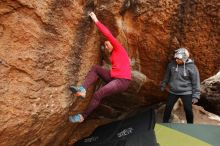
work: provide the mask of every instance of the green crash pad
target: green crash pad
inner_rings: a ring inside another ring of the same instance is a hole
[[[155,130],[157,141],[160,145],[161,146],[219,146],[220,144],[220,126],[214,125],[208,125],[188,124],[168,123],[157,123],[155,127]]]

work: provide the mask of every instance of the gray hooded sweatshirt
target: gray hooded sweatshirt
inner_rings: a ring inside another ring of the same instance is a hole
[[[168,65],[164,79],[162,82],[161,87],[163,89],[165,88],[167,84],[170,86],[170,90],[169,92],[176,95],[187,95],[192,94],[192,98],[199,98],[200,96],[200,79],[198,70],[196,66],[192,60],[190,59],[188,59],[185,63],[184,65],[177,65],[175,61],[173,61],[170,63]]]

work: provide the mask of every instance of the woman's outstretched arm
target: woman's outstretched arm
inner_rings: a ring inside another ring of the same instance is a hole
[[[91,12],[89,15],[95,23],[98,28],[103,34],[107,39],[112,44],[114,49],[118,49],[122,47],[121,45],[117,40],[112,34],[106,26],[105,26],[99,21],[94,13],[95,12]]]

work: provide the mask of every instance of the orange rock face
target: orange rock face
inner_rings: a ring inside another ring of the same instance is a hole
[[[88,0],[46,0],[42,1],[26,0],[0,0],[0,94],[0,145],[5,146],[43,146],[62,145],[77,127],[77,125],[73,125],[68,122],[68,115],[82,111],[89,102],[89,97],[84,101],[73,97],[68,89],[70,84],[81,84],[92,65],[97,64],[101,61],[100,47],[104,37],[99,33],[87,14],[87,13],[94,10],[98,17],[112,32],[126,48],[129,55],[133,63],[133,69],[142,73],[145,77],[145,84],[140,88],[138,88],[139,92],[125,100],[117,100],[117,97],[113,97],[113,101],[106,100],[102,106],[104,110],[108,112],[111,108],[117,107],[123,103],[130,105],[135,102],[133,108],[162,101],[166,98],[159,90],[159,83],[162,79],[169,59],[175,49],[179,47],[188,47],[200,71],[202,80],[214,75],[220,68],[219,27],[219,9],[218,0],[207,1],[207,0],[190,1],[164,0],[159,1],[155,0]],[[113,112],[112,116],[118,115],[118,113],[128,111],[123,108]],[[126,93],[121,96],[126,98]]]

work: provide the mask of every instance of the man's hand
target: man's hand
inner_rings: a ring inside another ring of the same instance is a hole
[[[196,104],[198,102],[198,98],[193,98],[192,100],[192,104]]]
[[[89,15],[94,22],[98,22],[98,20],[95,14],[93,13],[95,12],[91,12],[90,14],[89,12]]]
[[[160,89],[162,92],[166,89],[165,88],[161,86]]]

